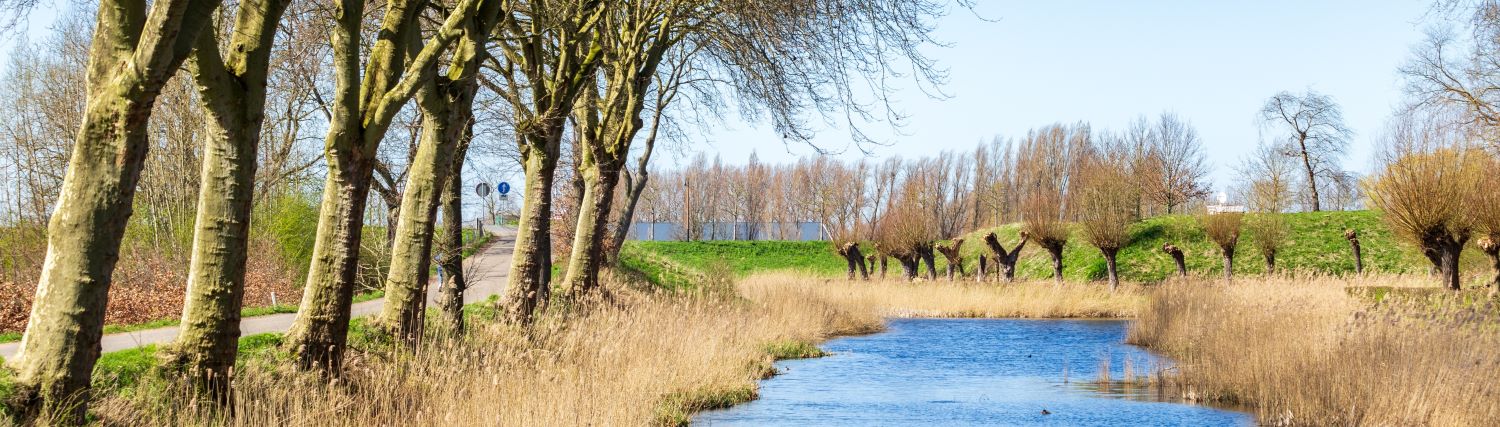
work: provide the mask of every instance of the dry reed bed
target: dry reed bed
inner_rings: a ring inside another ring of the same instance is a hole
[[[1178,373],[1170,377],[1195,397],[1251,405],[1262,423],[1280,425],[1500,425],[1500,339],[1494,305],[1458,302],[1465,297],[1443,295],[1375,304],[1350,296],[1344,287],[1351,282],[1330,278],[1236,280],[1232,286],[1206,282],[1183,282],[1157,287],[1130,331],[1129,341],[1164,352],[1178,361]],[[1360,284],[1411,287],[1417,282],[1431,282],[1430,278],[1354,278]]]
[[[740,283],[741,291],[753,300],[757,295],[791,292],[813,295],[841,306],[874,307],[882,317],[1020,318],[1131,318],[1145,302],[1145,293],[1140,286],[1124,285],[1114,292],[1102,283],[1066,283],[1059,285],[1050,280],[1012,283],[978,283],[971,281],[950,282],[946,280],[909,282],[893,280],[857,281],[812,278],[802,275],[779,273],[751,276]]]
[[[239,396],[233,420],[216,419],[199,411],[171,386],[130,395],[112,395],[95,407],[106,422],[130,425],[529,425],[635,425],[683,423],[696,410],[727,405],[754,398],[756,382],[772,370],[768,343],[817,342],[835,335],[873,332],[883,326],[872,309],[832,303],[796,290],[760,294],[752,301],[724,295],[681,295],[620,291],[613,303],[561,322],[559,316],[546,316],[529,331],[494,323],[482,323],[462,341],[431,344],[413,357],[380,350],[358,353],[352,358],[343,379],[333,384],[277,367],[244,370],[234,388]]]

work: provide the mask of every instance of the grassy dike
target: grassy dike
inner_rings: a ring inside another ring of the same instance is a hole
[[[697,242],[628,242],[622,250],[622,263],[647,275],[652,280],[670,287],[685,286],[701,272],[716,268],[730,271],[738,277],[765,272],[792,272],[824,277],[842,277],[846,268],[843,259],[835,255],[828,241],[701,241]],[[1374,211],[1285,213],[1289,234],[1277,256],[1277,270],[1307,275],[1345,275],[1354,273],[1353,254],[1342,233],[1348,228],[1359,231],[1366,273],[1374,275],[1418,274],[1427,272],[1431,264],[1412,246],[1395,236]],[[1129,243],[1119,253],[1121,281],[1158,284],[1176,273],[1170,257],[1159,249],[1166,243],[1172,243],[1185,251],[1187,266],[1191,274],[1210,278],[1222,276],[1222,261],[1218,249],[1203,233],[1196,216],[1170,215],[1146,219],[1131,226]],[[1063,254],[1065,280],[1072,282],[1096,281],[1105,279],[1105,262],[1100,252],[1076,236],[1066,244]],[[962,252],[965,256],[965,271],[975,272],[979,253],[987,253],[982,236],[994,231],[1008,249],[1019,241],[1019,223],[966,233]],[[1234,270],[1236,276],[1259,276],[1265,273],[1264,260],[1254,247],[1257,236],[1245,232],[1239,241]],[[1030,242],[1018,262],[1017,275],[1019,279],[1048,279],[1051,274],[1051,256]],[[1473,284],[1491,277],[1488,259],[1472,247],[1464,253],[1462,266]],[[947,263],[940,255],[935,259],[941,275]],[[892,260],[888,274],[899,275],[899,266]]]

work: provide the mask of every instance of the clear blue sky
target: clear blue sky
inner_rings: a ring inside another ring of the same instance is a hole
[[[1427,1],[1264,1],[1242,2],[1187,0],[1155,1],[979,1],[978,15],[999,22],[987,22],[959,9],[938,22],[937,38],[951,45],[926,51],[951,73],[946,100],[931,99],[918,90],[904,90],[896,98],[909,120],[900,133],[881,123],[866,127],[868,133],[893,145],[874,148],[874,156],[919,156],[945,149],[966,150],[996,135],[1021,136],[1030,128],[1060,121],[1087,121],[1098,127],[1121,129],[1139,114],[1155,115],[1170,109],[1196,125],[1212,166],[1216,189],[1221,189],[1234,178],[1233,166],[1259,141],[1256,114],[1267,98],[1282,90],[1301,91],[1310,88],[1329,95],[1342,105],[1347,124],[1355,133],[1345,167],[1364,173],[1368,168],[1371,142],[1401,98],[1401,79],[1397,70],[1431,22],[1424,21],[1431,4]],[[768,127],[732,120],[727,127],[712,132],[691,148],[721,155],[725,162],[743,162],[754,149],[762,161],[786,161],[813,151],[803,146],[786,146]],[[835,127],[819,133],[816,143],[829,147],[847,147],[848,134]],[[857,158],[862,154],[851,148],[840,157]]]
[[[897,109],[909,118],[899,132],[880,122],[863,126],[866,133],[891,145],[873,147],[873,155],[916,157],[942,150],[968,150],[996,135],[1021,136],[1030,128],[1056,122],[1086,121],[1106,129],[1121,129],[1137,115],[1174,111],[1197,126],[1214,171],[1215,188],[1221,189],[1234,178],[1233,168],[1260,138],[1255,115],[1266,99],[1281,90],[1301,91],[1310,88],[1332,96],[1343,106],[1348,127],[1356,131],[1345,166],[1360,173],[1368,170],[1371,142],[1402,95],[1398,69],[1430,23],[1424,20],[1431,4],[1427,0],[1329,1],[1282,0],[1243,2],[1192,0],[1132,1],[1103,0],[1051,1],[978,0],[977,13],[956,9],[937,23],[937,38],[950,46],[925,49],[951,75],[944,91],[953,97],[938,101],[911,87],[896,94]],[[743,163],[753,149],[764,162],[788,161],[814,152],[803,145],[787,145],[767,126],[735,119],[695,137],[691,150],[720,155],[728,163]],[[849,145],[849,134],[838,127],[824,126],[814,141],[822,147],[847,148],[841,157],[852,159],[863,155]],[[29,34],[34,40],[44,37],[57,9],[67,4],[32,11]],[[683,161],[686,156],[658,156],[662,166]],[[14,39],[0,41],[0,59],[5,59]]]

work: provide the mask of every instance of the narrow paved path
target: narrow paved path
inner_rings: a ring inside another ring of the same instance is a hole
[[[482,301],[493,295],[500,294],[506,285],[515,234],[513,229],[496,227],[488,230],[495,236],[493,241],[481,251],[465,260],[464,268],[469,287],[464,298],[466,303]],[[179,327],[174,326],[106,335],[101,339],[102,351],[106,353],[134,348],[152,344],[164,344],[173,341],[178,335]],[[289,329],[295,318],[295,313],[283,313],[244,318],[241,323],[241,336],[272,332],[283,332]],[[384,302],[383,298],[353,304],[351,310],[352,317],[375,315],[380,312]],[[0,344],[0,356],[8,360],[19,350],[19,342]],[[428,286],[429,306],[436,306],[437,286]]]

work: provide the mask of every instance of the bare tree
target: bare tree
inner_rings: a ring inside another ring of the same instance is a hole
[[[1383,212],[1382,218],[1395,232],[1416,244],[1439,271],[1442,284],[1447,288],[1456,290],[1460,288],[1459,258],[1464,247],[1477,228],[1471,211],[1490,208],[1474,206],[1475,195],[1488,191],[1482,188],[1486,154],[1474,149],[1466,136],[1443,126],[1439,120],[1409,114],[1398,117],[1392,124],[1383,142],[1385,146],[1379,156],[1383,169],[1366,182],[1370,203]]]
[[[1018,149],[1017,175],[1024,193],[1021,197],[1020,209],[1024,223],[1023,228],[1037,244],[1047,250],[1053,261],[1053,278],[1060,284],[1063,280],[1063,269],[1062,252],[1069,238],[1071,231],[1067,222],[1073,217],[1069,199],[1073,196],[1073,178],[1081,158],[1086,157],[1091,149],[1092,140],[1089,127],[1085,124],[1070,126],[1056,124],[1032,131]]]
[[[431,38],[417,50],[411,41],[420,39],[418,14],[425,2],[418,0],[390,0],[375,42],[363,56],[362,30],[365,2],[358,0],[342,0],[335,6],[332,50],[335,87],[325,147],[327,169],[313,255],[296,320],[288,332],[284,345],[294,353],[300,368],[314,367],[335,371],[340,367],[347,338],[354,285],[359,272],[359,255],[367,198],[376,155],[395,114],[436,71],[430,66],[461,32],[461,26],[476,12],[478,0],[460,0]],[[368,60],[361,66],[362,56]]]
[[[1141,187],[1145,198],[1164,207],[1168,214],[1173,213],[1176,208],[1190,201],[1207,195],[1209,191],[1205,182],[1208,172],[1205,157],[1195,129],[1172,113],[1163,113],[1153,127],[1143,118],[1138,119],[1130,131],[1131,139],[1145,137],[1148,142],[1139,170],[1143,181]]]
[[[524,205],[503,304],[507,319],[525,324],[532,320],[535,310],[543,304],[550,296],[553,183],[567,118],[573,110],[580,91],[592,82],[602,47],[594,36],[609,5],[596,1],[573,2],[549,0],[513,10],[500,30],[499,55],[489,65],[511,89],[503,92],[515,116],[517,142],[525,172]]]
[[[1445,0],[1436,2],[1431,16],[1439,21],[1428,33],[1423,44],[1413,49],[1412,57],[1400,70],[1406,79],[1406,92],[1411,96],[1409,109],[1424,109],[1445,108],[1462,112],[1444,119],[1450,124],[1458,124],[1480,133],[1491,147],[1500,147],[1496,135],[1500,128],[1500,58],[1500,10],[1500,4],[1486,0]]]
[[[1138,219],[1139,190],[1135,186],[1129,171],[1128,158],[1114,157],[1102,154],[1114,151],[1106,147],[1100,150],[1101,154],[1085,157],[1077,185],[1077,208],[1082,235],[1089,244],[1100,250],[1106,261],[1108,280],[1111,290],[1116,289],[1119,284],[1117,257],[1119,250],[1129,243],[1128,227]]]
[[[1207,213],[1199,219],[1206,236],[1220,248],[1223,259],[1223,272],[1226,280],[1231,279],[1233,274],[1233,260],[1241,232],[1244,214],[1237,212]]]
[[[1302,164],[1306,180],[1303,184],[1308,192],[1305,200],[1311,211],[1320,211],[1319,180],[1341,172],[1338,162],[1345,153],[1352,132],[1344,125],[1341,109],[1331,97],[1310,90],[1301,95],[1285,92],[1278,93],[1268,100],[1260,113],[1262,124],[1278,135],[1282,145],[1280,149],[1285,155],[1297,158]]]
[[[1249,155],[1243,158],[1237,170],[1246,201],[1250,209],[1260,212],[1275,213],[1285,212],[1292,205],[1292,187],[1295,177],[1296,167],[1288,157],[1271,145],[1262,143]]]
[[[425,80],[416,93],[417,104],[422,112],[420,144],[411,152],[406,173],[406,183],[399,202],[399,218],[392,232],[391,265],[384,284],[386,300],[377,322],[390,333],[410,346],[417,344],[424,332],[427,291],[437,213],[449,180],[462,181],[452,170],[461,167],[469,134],[474,108],[474,99],[478,88],[477,73],[486,41],[496,25],[502,9],[502,2],[491,0],[480,3],[477,10],[458,24],[459,33],[445,74]],[[450,226],[461,226],[460,212],[454,211],[446,218]],[[438,63],[434,60],[423,73],[437,74]]]
[[[219,405],[231,405],[230,376],[237,354],[252,202],[262,123],[264,115],[270,57],[282,13],[290,0],[246,0],[239,3],[235,24],[227,43],[228,56],[220,53],[219,35],[212,31],[199,35],[192,54],[191,68],[208,116],[192,256],[180,333],[169,354]]]
[[[21,406],[31,415],[57,416],[69,424],[82,422],[86,410],[82,402],[98,357],[109,287],[148,145],[147,124],[159,91],[186,58],[193,43],[219,2],[210,0],[162,0],[151,3],[115,0],[100,0],[88,67],[87,103],[48,231],[48,251],[24,338],[11,366],[15,371]]]

